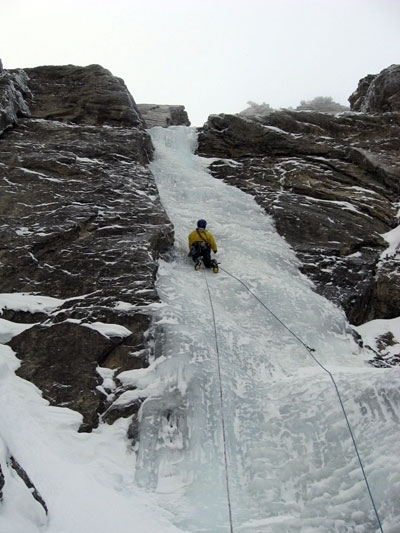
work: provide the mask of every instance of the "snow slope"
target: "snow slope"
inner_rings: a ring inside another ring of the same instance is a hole
[[[0,533],[97,533],[126,530],[149,533],[159,532],[178,533],[178,529],[171,524],[167,513],[159,508],[152,497],[137,488],[134,479],[135,456],[126,437],[127,420],[120,420],[112,426],[104,425],[91,434],[77,433],[81,420],[81,415],[68,409],[49,406],[35,386],[14,374],[20,363],[8,346],[0,345],[0,463],[4,477],[3,500],[0,504]],[[29,294],[0,294],[0,309],[5,308],[34,312],[54,309],[63,304],[61,300]],[[48,515],[40,503],[33,499],[30,491],[11,467],[12,457],[25,471],[47,505]],[[6,342],[24,328],[5,320],[0,321],[0,341]]]
[[[146,533],[201,532],[281,533],[370,532],[400,532],[400,503],[399,426],[400,416],[399,369],[376,369],[365,363],[368,358],[355,343],[342,312],[313,292],[311,283],[298,271],[298,263],[290,247],[277,235],[272,222],[248,195],[215,180],[207,172],[207,161],[193,155],[197,132],[189,127],[153,128],[151,132],[157,155],[152,165],[163,203],[176,229],[176,249],[171,262],[160,261],[157,285],[162,304],[154,305],[155,356],[149,368],[123,373],[121,381],[138,387],[121,396],[118,402],[129,402],[135,397],[147,397],[142,409],[139,449],[133,450],[126,436],[129,420],[119,420],[112,426],[102,425],[91,434],[77,433],[81,416],[68,409],[50,407],[36,387],[14,375],[19,362],[8,347],[0,344],[0,461],[5,479],[0,514],[1,533],[105,533],[112,530]],[[220,274],[202,270],[196,273],[187,255],[186,238],[199,218],[206,218],[219,246]],[[63,302],[44,295],[0,295],[0,308],[51,311]],[[26,470],[47,505],[48,515],[10,466],[12,456]],[[4,343],[20,332],[22,326],[0,320],[0,341]],[[370,495],[331,375],[335,378],[371,491]],[[109,372],[99,369],[104,379],[112,379]],[[371,332],[363,325],[365,335]]]

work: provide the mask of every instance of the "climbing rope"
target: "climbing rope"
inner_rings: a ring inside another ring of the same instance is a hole
[[[219,351],[216,323],[215,313],[210,290],[206,275],[204,275],[207,288],[212,316],[215,340],[217,359],[218,375],[220,399],[221,411],[221,418],[224,458],[225,476],[228,510],[230,529],[230,533],[233,533],[233,527],[231,503],[228,465],[227,454],[227,444],[225,423],[224,404],[222,383],[221,374],[220,356]]]
[[[333,375],[315,356],[313,353],[315,350],[311,348],[272,311],[242,280],[221,267],[219,267],[221,270],[244,286],[249,293],[286,329],[307,351],[317,365],[328,374],[333,384],[347,425],[359,464],[367,489],[377,521],[381,533],[384,533],[381,522],[373,496],[364,467],[362,463],[361,458],[352,428],[349,421],[337,384]],[[212,304],[210,291],[207,282],[207,287],[212,307]],[[214,323],[214,329],[215,327],[215,319],[213,311]]]

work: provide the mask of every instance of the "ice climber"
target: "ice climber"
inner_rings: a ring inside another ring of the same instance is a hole
[[[195,264],[195,269],[199,271],[201,264],[200,258],[202,258],[205,268],[213,268],[214,272],[218,273],[218,264],[216,260],[211,259],[211,250],[215,253],[217,253],[217,247],[213,234],[206,229],[207,223],[203,218],[197,221],[197,228],[190,233],[188,237],[189,251],[188,257],[192,257]]]

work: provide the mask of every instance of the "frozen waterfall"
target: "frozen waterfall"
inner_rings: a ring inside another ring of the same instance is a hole
[[[288,244],[276,233],[273,222],[250,196],[211,177],[207,170],[208,161],[195,155],[196,129],[174,127],[150,129],[156,154],[151,166],[163,204],[176,229],[176,244],[173,259],[160,262],[157,285],[161,301],[154,324],[163,341],[162,351],[155,346],[155,359],[149,369],[127,376],[147,397],[142,407],[136,482],[156,495],[158,503],[170,513],[176,526],[185,531],[219,533],[347,532],[369,533],[381,530],[342,409],[330,377],[291,332],[296,334],[335,378],[345,407],[384,533],[400,531],[400,491],[399,440],[400,394],[398,387],[399,369],[375,369],[366,363],[367,357],[355,343],[343,313],[330,302],[314,293],[312,283],[299,272],[297,259]],[[187,236],[200,217],[206,219],[219,247],[220,274],[204,270],[196,272],[187,256]]]

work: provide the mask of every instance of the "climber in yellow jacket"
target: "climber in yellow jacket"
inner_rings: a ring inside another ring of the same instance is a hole
[[[217,253],[217,245],[213,235],[206,229],[207,223],[203,218],[197,221],[197,228],[190,233],[188,237],[189,251],[188,257],[192,257],[195,264],[195,269],[197,270],[201,267],[200,257],[201,257],[206,268],[213,268],[214,272],[218,272],[218,265],[217,261],[211,259],[211,250],[215,253]]]

